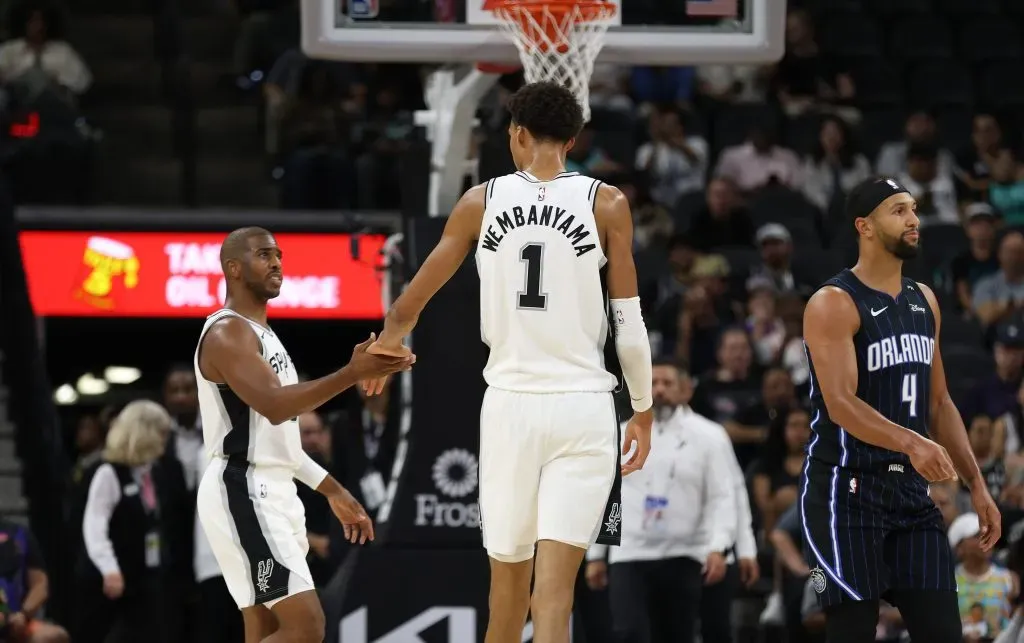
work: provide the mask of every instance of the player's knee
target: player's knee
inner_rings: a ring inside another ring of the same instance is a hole
[[[545,583],[536,583],[531,600],[531,612],[536,620],[539,616],[546,616],[553,618],[562,615],[568,616],[572,610],[574,596],[572,588],[560,587]]]
[[[281,623],[277,633],[278,636],[284,636],[289,643],[320,643],[324,640],[325,634],[325,619],[322,612],[310,614],[308,619],[289,623]]]

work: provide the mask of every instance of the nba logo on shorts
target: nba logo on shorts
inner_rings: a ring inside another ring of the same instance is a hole
[[[349,18],[356,19],[375,19],[379,14],[379,0],[348,0],[348,10],[347,14]]]

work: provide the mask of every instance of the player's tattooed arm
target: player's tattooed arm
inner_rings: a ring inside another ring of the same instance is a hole
[[[467,191],[456,205],[448,219],[440,240],[423,263],[411,281],[386,314],[384,328],[373,351],[387,354],[391,351],[400,351],[403,339],[412,331],[421,312],[428,302],[453,276],[475,244],[478,238],[485,206],[485,194],[486,184],[481,184]]]
[[[369,355],[365,352],[373,338],[357,346],[349,365],[329,375],[312,381],[282,387],[277,376],[260,354],[259,341],[247,321],[231,315],[213,324],[202,340],[200,355],[200,369],[205,379],[225,384],[248,406],[275,424],[280,424],[303,413],[313,410],[362,379],[382,376],[408,369],[414,359]]]

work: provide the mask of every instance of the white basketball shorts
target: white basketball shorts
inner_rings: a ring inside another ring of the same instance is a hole
[[[557,393],[543,394],[512,392],[491,387],[486,390],[481,410],[480,483],[480,507],[484,546],[491,557],[504,562],[520,562],[533,556],[534,544],[539,540],[553,540],[587,548],[597,536],[619,465],[616,414],[611,393]]]
[[[308,549],[304,508],[297,494],[292,470],[278,467],[256,467],[245,462],[215,457],[207,467],[198,488],[197,513],[230,593],[240,609],[260,604],[271,607],[285,597],[315,588],[305,559]]]

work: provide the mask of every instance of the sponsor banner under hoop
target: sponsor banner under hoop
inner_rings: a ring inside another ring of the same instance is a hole
[[[202,318],[221,307],[226,289],[218,256],[224,233],[133,232],[21,231],[20,242],[33,308],[39,316],[178,317]],[[269,302],[270,318],[347,319],[379,319],[383,316],[381,256],[384,235],[360,235],[353,253],[353,235],[284,233],[274,235],[283,253],[284,282],[279,296]]]

